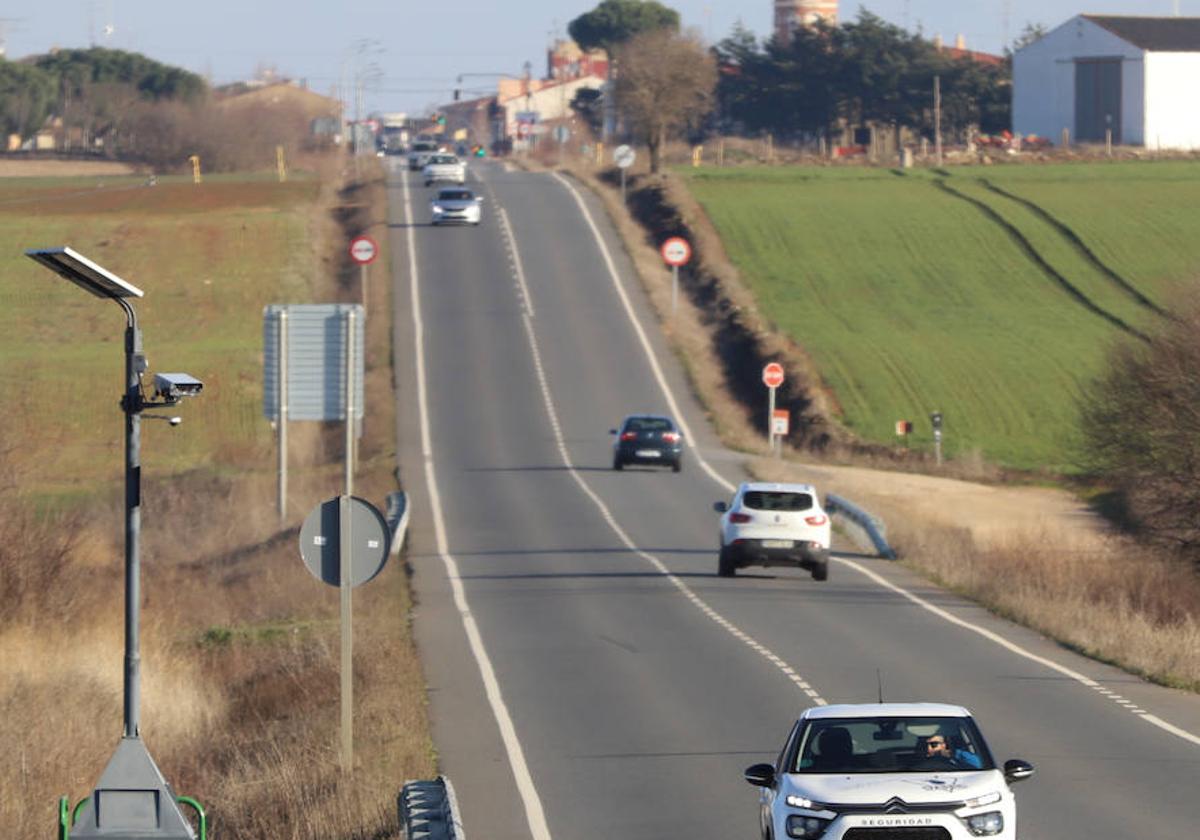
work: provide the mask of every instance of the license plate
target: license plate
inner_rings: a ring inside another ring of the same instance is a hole
[[[762,548],[777,549],[785,549],[794,547],[794,541],[790,540],[770,539],[765,539],[761,541]]]
[[[636,457],[647,458],[657,458],[661,457],[661,452],[657,450],[636,450]]]

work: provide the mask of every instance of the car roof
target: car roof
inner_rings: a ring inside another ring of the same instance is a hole
[[[673,418],[666,415],[662,415],[645,413],[634,413],[636,414],[627,415],[622,422],[626,422],[632,419],[645,419],[664,420],[674,424]]]
[[[742,492],[752,491],[761,492],[798,492],[816,494],[816,489],[812,484],[792,483],[748,482],[743,482],[738,489]]]
[[[803,713],[802,717],[809,720],[835,718],[868,718],[891,717],[973,717],[965,707],[940,703],[910,702],[906,703],[838,704],[810,708]]]

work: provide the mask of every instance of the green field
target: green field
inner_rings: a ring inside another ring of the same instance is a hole
[[[1165,162],[1028,166],[957,167],[946,171],[801,168],[685,171],[689,185],[715,225],[730,256],[773,323],[809,351],[837,401],[845,425],[864,439],[894,444],[894,421],[907,418],[916,424],[913,446],[931,445],[930,411],[945,414],[947,451],[952,455],[977,450],[993,461],[1021,468],[1071,471],[1077,397],[1082,385],[1102,370],[1106,351],[1118,337],[1131,341],[1165,321],[1160,309],[1177,303],[1200,266],[1200,238],[1191,233],[1200,203],[1200,164]]]
[[[23,484],[44,497],[85,497],[103,484],[120,481],[124,435],[118,400],[122,392],[124,316],[115,304],[91,296],[22,255],[29,248],[68,245],[146,291],[136,305],[151,371],[187,371],[205,382],[204,396],[179,407],[186,423],[176,430],[163,423],[143,423],[143,451],[148,470],[170,472],[198,467],[220,470],[244,465],[250,457],[269,455],[273,435],[261,412],[261,322],[263,305],[284,300],[310,301],[317,270],[309,237],[318,182],[302,177],[283,184],[255,176],[208,179],[201,185],[168,178],[149,188],[140,178],[5,179],[0,182],[0,396],[4,420],[1,444],[23,471]]]

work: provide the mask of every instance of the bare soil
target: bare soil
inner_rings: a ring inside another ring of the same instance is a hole
[[[136,166],[116,161],[92,160],[58,160],[52,159],[0,157],[0,177],[63,177],[86,176],[113,176],[138,174],[139,170]]]

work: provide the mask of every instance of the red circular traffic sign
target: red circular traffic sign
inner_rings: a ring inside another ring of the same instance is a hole
[[[660,252],[665,262],[669,265],[679,267],[689,262],[691,255],[691,247],[687,240],[680,237],[673,237],[668,239],[661,245]]]
[[[770,388],[778,388],[784,381],[785,377],[783,368],[779,363],[771,362],[764,366],[762,373],[762,379],[765,385]]]
[[[372,263],[376,258],[378,254],[378,247],[375,241],[371,237],[363,235],[357,237],[350,242],[349,252],[352,259],[358,264],[363,265]]]

